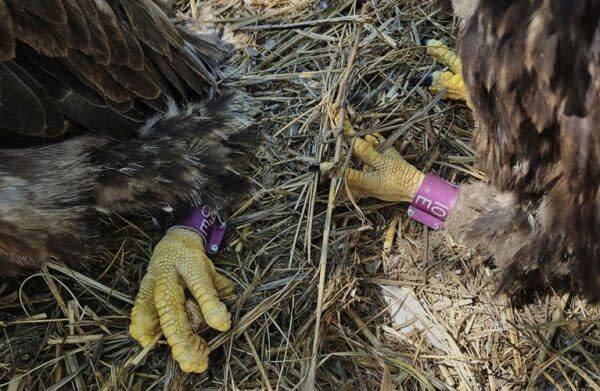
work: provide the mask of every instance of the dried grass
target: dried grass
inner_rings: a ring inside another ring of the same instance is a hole
[[[149,349],[140,349],[127,333],[129,311],[154,243],[160,238],[149,217],[130,221],[116,216],[105,221],[105,235],[115,246],[75,270],[57,263],[26,279],[3,282],[0,288],[0,388],[11,390],[90,390],[227,389],[308,390],[525,389],[572,390],[600,388],[600,341],[598,309],[573,296],[531,292],[497,300],[493,296],[496,271],[489,261],[406,219],[405,206],[363,199],[354,204],[345,195],[344,181],[323,179],[308,169],[316,162],[335,160],[347,166],[347,142],[332,124],[331,104],[342,103],[360,134],[380,131],[417,167],[436,170],[455,182],[482,178],[471,166],[475,157],[469,145],[472,129],[470,114],[463,106],[439,100],[418,87],[409,88],[409,79],[431,69],[433,63],[419,46],[420,36],[445,37],[451,44],[457,27],[452,20],[435,13],[428,2],[371,0],[362,7],[354,1],[315,1],[216,0],[211,3],[210,22],[226,27],[241,47],[233,61],[240,79],[230,84],[250,89],[265,105],[257,124],[269,138],[252,169],[257,190],[241,203],[232,220],[225,250],[214,259],[217,267],[238,283],[238,298],[230,305],[235,323],[230,333],[201,332],[213,349],[210,372],[196,376],[180,373],[160,335]],[[381,286],[408,294],[411,299],[384,301]],[[404,324],[394,323],[391,307],[413,311]],[[387,227],[391,221],[399,233],[395,238]],[[197,17],[206,19],[206,9],[200,9]],[[181,11],[190,13],[187,0]]]

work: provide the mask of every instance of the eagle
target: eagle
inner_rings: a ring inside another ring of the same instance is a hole
[[[251,123],[258,107],[245,92],[220,87],[227,71],[225,62],[233,50],[215,33],[204,31],[201,26],[173,13],[157,0],[0,0],[0,274],[5,277],[15,276],[50,260],[79,261],[103,244],[98,228],[99,213],[151,213],[181,215],[156,247],[132,311],[131,335],[144,347],[162,331],[166,337],[174,357],[184,371],[202,372],[207,368],[208,344],[193,332],[184,309],[186,288],[194,295],[209,326],[221,331],[230,328],[230,315],[219,298],[232,293],[234,285],[215,270],[204,249],[208,239],[198,219],[213,227],[235,198],[249,191],[247,169],[259,138]]]
[[[463,99],[473,112],[477,130],[472,141],[477,154],[476,166],[489,178],[484,182],[462,184],[459,189],[430,173],[426,175],[409,164],[392,148],[379,152],[382,140],[378,134],[356,139],[350,124],[345,124],[346,133],[354,138],[353,154],[369,168],[365,170],[347,169],[345,177],[350,189],[360,196],[376,197],[385,200],[411,203],[408,214],[434,229],[443,229],[463,243],[489,252],[505,271],[498,291],[527,286],[544,279],[552,286],[574,285],[587,298],[595,302],[600,299],[600,74],[600,0],[565,1],[561,0],[452,0],[452,6],[461,20],[458,56],[436,39],[424,40],[427,52],[450,69],[431,73],[421,80],[434,92],[444,94],[448,99]],[[332,165],[324,165],[323,170],[330,170]]]

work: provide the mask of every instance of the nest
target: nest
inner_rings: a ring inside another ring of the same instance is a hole
[[[150,218],[114,216],[104,221],[104,234],[114,246],[97,254],[94,261],[71,268],[57,262],[26,278],[4,282],[0,288],[0,388],[11,390],[137,390],[170,389],[287,390],[542,389],[571,390],[600,388],[600,341],[598,310],[573,295],[536,291],[494,297],[497,272],[491,261],[406,219],[405,205],[353,199],[340,179],[323,178],[310,168],[319,162],[335,161],[342,167],[354,164],[347,154],[349,143],[333,125],[332,106],[348,111],[359,134],[382,132],[411,163],[424,170],[433,170],[457,183],[483,178],[472,166],[475,154],[468,144],[474,130],[470,112],[461,105],[436,98],[410,81],[435,67],[418,43],[421,37],[441,37],[453,46],[457,26],[450,16],[435,11],[432,3],[416,1],[314,1],[216,0],[211,3],[180,2],[181,11],[225,30],[225,35],[235,41],[239,49],[232,61],[234,78],[227,84],[247,89],[264,104],[257,124],[269,140],[258,151],[252,177],[257,189],[242,202],[232,217],[224,251],[214,259],[216,266],[238,284],[237,299],[230,303],[234,326],[229,333],[199,330],[213,350],[209,372],[190,375],[180,372],[163,339],[144,351],[128,336],[129,312],[153,246],[160,237]]]

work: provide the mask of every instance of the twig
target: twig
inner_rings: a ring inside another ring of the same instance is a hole
[[[502,303],[505,307],[507,324],[509,331],[509,339],[512,346],[514,363],[514,369],[516,377],[521,375],[522,362],[520,354],[517,348],[518,342],[518,336],[517,331],[515,327],[515,319],[511,301],[509,296],[506,294],[502,294]]]
[[[337,192],[338,178],[334,175],[331,180],[328,198],[328,202],[323,233],[323,238],[318,271],[319,279],[316,314],[314,339],[313,340],[311,360],[309,370],[302,389],[305,391],[311,391],[314,389],[317,360],[323,304],[328,250],[332,216]],[[363,25],[359,25],[355,33],[355,41],[347,64],[346,71],[339,85],[336,99],[334,103],[339,109],[336,133],[337,133],[334,157],[334,163],[337,163],[340,159],[342,147],[343,123],[344,125],[345,110],[341,105],[345,97],[347,83],[350,77],[359,46],[361,34],[363,30]],[[363,7],[363,13],[367,8]]]
[[[196,0],[190,0],[190,8],[191,14],[193,19],[196,19],[197,15],[197,7]]]
[[[535,389],[535,382],[545,369],[544,363],[548,355],[548,349],[542,348],[535,362],[534,369],[527,388],[529,390]],[[563,316],[564,311],[570,298],[570,294],[567,293],[560,297],[559,302],[553,312],[551,319],[552,322],[558,322]],[[556,324],[548,330],[545,336],[546,343],[550,346],[554,337],[557,328]]]
[[[383,142],[379,145],[377,149],[381,152],[386,150],[395,143],[395,141],[418,122],[424,118],[428,111],[440,101],[445,95],[445,91],[442,91],[434,97],[429,103],[418,112],[416,113],[407,121],[395,132],[391,135]]]
[[[254,358],[257,366],[259,370],[261,376],[268,391],[272,391],[272,388],[270,382],[263,365],[257,352],[253,342],[247,331],[245,330],[243,334]]]
[[[356,16],[351,16],[337,17],[325,19],[304,21],[300,22],[283,24],[268,24],[249,26],[243,26],[232,29],[235,31],[243,31],[247,32],[254,31],[266,31],[287,30],[310,27],[332,25],[336,24],[357,23],[363,24],[372,21],[368,18],[363,16],[354,15]]]

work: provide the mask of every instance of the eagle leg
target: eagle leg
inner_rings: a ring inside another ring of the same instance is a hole
[[[357,137],[348,117],[344,117],[343,127],[345,135],[349,137],[354,137],[353,144],[353,154],[365,167],[364,171],[351,168],[345,169],[345,179],[348,186],[353,195],[359,197],[375,197],[386,201],[405,202],[411,201],[422,183],[424,176],[421,172],[404,160],[399,152],[392,147],[380,153],[377,148],[385,139],[378,133],[368,135],[363,138]],[[330,163],[323,163],[320,167],[322,173],[330,172],[334,166]]]
[[[435,59],[439,63],[449,68],[449,71],[435,71],[423,78],[423,82],[432,94],[445,93],[444,98],[454,100],[469,102],[468,95],[466,91],[462,74],[462,65],[460,59],[455,52],[438,40],[433,39],[429,39],[422,42],[427,49],[427,54]]]
[[[172,227],[155,248],[146,274],[142,281],[131,315],[130,334],[144,347],[148,346],[158,333],[162,330],[172,351],[173,356],[184,372],[204,372],[208,366],[209,347],[205,340],[198,336],[193,329],[186,311],[186,287],[190,291],[199,305],[202,316],[207,325],[219,331],[228,331],[231,325],[231,317],[225,305],[219,299],[233,295],[234,284],[225,277],[217,273],[211,261],[205,253],[203,238],[193,230],[180,227]]]

